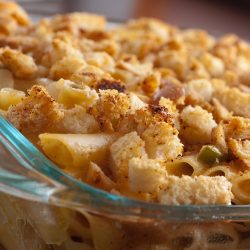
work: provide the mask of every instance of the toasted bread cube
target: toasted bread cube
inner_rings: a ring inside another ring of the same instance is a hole
[[[150,124],[148,128],[146,129],[142,135],[142,137],[145,141],[146,145],[146,150],[149,156],[149,158],[155,159],[166,160],[172,160],[176,158],[182,154],[183,149],[183,145],[178,137],[178,130],[171,125],[165,122],[155,122],[157,123]]]
[[[129,182],[129,187],[130,187],[132,191],[139,192],[148,192],[152,193],[157,191],[160,185],[164,183],[166,176],[167,172],[166,171],[157,160],[150,159],[132,158],[129,162],[129,176],[128,174]]]
[[[111,165],[111,170],[114,177],[118,180],[127,180],[128,176],[128,166],[129,160],[135,157],[144,158],[148,157],[147,156],[145,150],[145,144],[143,140],[138,136],[138,135],[135,131],[130,133],[126,134],[113,143],[110,148],[112,164]]]
[[[16,127],[20,130],[25,134],[34,134],[43,132],[49,129],[53,129],[53,128],[58,121],[62,119],[63,115],[62,111],[52,97],[48,93],[44,87],[35,85],[28,91],[28,96],[26,97],[20,102],[16,105],[10,107],[7,113],[7,117],[14,125]]]
[[[217,125],[213,118],[212,114],[207,111],[199,106],[191,107],[193,106],[188,106],[183,109],[183,110],[181,114],[181,118],[183,122],[182,130],[181,132],[184,139],[190,144],[209,143],[211,142],[211,137],[212,129],[216,127]]]
[[[195,177],[185,176],[180,177],[172,176],[167,176],[166,181],[158,195],[158,199],[161,204],[176,205],[186,205],[191,204],[195,205],[210,204],[210,205],[217,204],[221,204],[230,205],[232,197],[231,189],[232,185],[224,176],[214,176],[216,177],[202,176]]]
[[[25,79],[34,77],[38,70],[37,66],[34,61],[34,60],[31,56],[23,54],[22,52],[12,49],[6,48],[1,52],[0,57],[0,59],[5,67],[7,67],[16,77]]]

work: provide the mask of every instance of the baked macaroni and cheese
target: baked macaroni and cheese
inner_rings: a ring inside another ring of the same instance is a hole
[[[216,38],[202,30],[190,29],[183,30],[155,19],[141,18],[109,29],[103,16],[84,13],[75,13],[56,16],[33,23],[19,6],[11,2],[0,2],[0,112],[50,159],[66,172],[76,178],[93,186],[115,194],[145,201],[171,205],[236,204],[250,204],[250,45],[235,35],[231,34]],[[231,232],[230,237],[234,242],[236,236]],[[171,248],[149,248],[153,249],[173,249]]]

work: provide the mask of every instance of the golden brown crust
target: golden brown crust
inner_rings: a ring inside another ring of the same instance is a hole
[[[22,8],[22,7],[13,2],[9,1],[0,1],[0,13],[4,13],[4,14],[9,16],[12,18],[20,25],[26,26],[26,25],[30,24],[30,22],[29,18],[26,13]]]
[[[53,18],[50,23],[51,26],[54,32],[65,31],[66,31],[75,35],[79,35],[86,30],[102,30],[104,29],[106,25],[106,20],[104,16],[99,15],[84,13],[79,13],[75,13],[62,15],[58,15]]]
[[[59,108],[59,106],[54,100],[48,93],[44,87],[40,86],[34,86],[28,91],[28,96],[24,98],[22,102],[10,108],[7,113],[7,118],[23,133],[27,135],[41,133],[48,130],[53,130],[53,126],[63,117],[63,113]]]
[[[219,100],[220,100],[221,104],[225,106],[228,110],[233,112],[234,115],[244,116],[242,117],[250,118],[249,109],[250,111],[250,93],[247,93],[243,92],[237,88],[233,87],[231,88],[223,84],[214,84],[214,92],[213,96]]]
[[[4,36],[9,35],[15,32],[17,28],[17,24],[15,20],[12,18],[6,15],[2,14],[0,14],[0,35],[6,37]]]
[[[106,90],[104,91],[100,91],[100,98],[96,104],[91,111],[91,112],[99,123],[101,129],[105,131],[113,131],[117,129],[121,120],[126,114],[130,108],[130,103],[129,98],[126,94],[122,93],[120,93],[116,90]]]
[[[0,59],[3,64],[6,68],[10,69],[16,77],[26,79],[35,77],[35,73],[36,74],[38,69],[36,64],[35,64],[34,60],[31,56],[23,54],[22,52],[8,48],[4,48],[1,52],[0,57]]]
[[[21,49],[21,51],[25,53],[34,50],[36,50],[39,45],[39,41],[37,38],[23,35],[14,35],[10,36],[0,36],[0,47],[9,47],[12,49]]]

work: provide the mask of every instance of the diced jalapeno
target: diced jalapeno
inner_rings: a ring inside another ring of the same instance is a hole
[[[220,163],[218,162],[224,161],[226,160],[226,156],[219,151],[219,149],[214,146],[208,145],[206,145],[202,147],[198,155],[198,160],[204,163],[211,165],[215,163]]]

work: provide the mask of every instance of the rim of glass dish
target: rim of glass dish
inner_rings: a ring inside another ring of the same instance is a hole
[[[194,222],[224,220],[237,221],[250,220],[250,205],[164,205],[156,203],[137,200],[113,194],[89,185],[74,178],[62,170],[45,157],[37,148],[12,125],[4,119],[6,121],[0,125],[4,132],[5,127],[7,132],[8,133],[4,133],[8,139],[25,157],[29,161],[36,164],[36,170],[42,175],[48,177],[53,181],[61,183],[65,180],[71,183],[70,189],[65,192],[59,192],[59,198],[56,192],[44,198],[43,202],[45,202],[61,206],[69,206],[73,208],[84,209],[96,213],[117,217],[117,216],[126,218],[137,219],[148,219],[159,220],[167,222]],[[32,157],[28,154],[32,151]],[[35,153],[38,157],[33,157]],[[0,191],[5,191],[1,188],[0,186]],[[70,199],[66,199],[65,197],[71,197]],[[21,196],[19,193],[19,197],[26,198]]]

